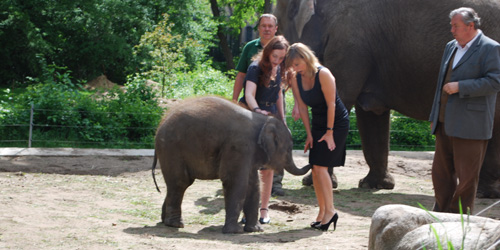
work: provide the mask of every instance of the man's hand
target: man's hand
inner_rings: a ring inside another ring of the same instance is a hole
[[[459,92],[459,83],[457,82],[450,82],[446,84],[445,84],[443,88],[443,92],[444,90],[448,95],[454,94]]]

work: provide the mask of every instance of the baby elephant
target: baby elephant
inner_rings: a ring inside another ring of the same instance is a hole
[[[258,212],[260,196],[259,187],[258,169],[263,166],[279,171],[284,169],[295,175],[304,175],[310,167],[299,169],[295,166],[292,156],[292,150],[293,142],[289,131],[280,119],[249,111],[227,100],[217,97],[203,97],[183,101],[171,108],[157,130],[155,141],[155,159],[152,167],[154,176],[154,171],[158,158],[167,188],[167,194],[162,209],[162,222],[168,226],[180,228],[184,226],[181,215],[181,205],[185,191],[196,179],[206,180],[215,179],[220,179],[223,185],[226,215],[223,233],[236,233],[262,231],[258,219]],[[246,219],[246,223],[244,228],[237,223],[242,208]]]

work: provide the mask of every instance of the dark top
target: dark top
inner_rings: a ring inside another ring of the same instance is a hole
[[[311,90],[304,90],[302,84],[300,75],[297,75],[297,81],[300,93],[302,99],[306,105],[311,107],[312,119],[312,130],[319,130],[326,131],[327,125],[327,115],[328,107],[322,91],[320,82],[319,81],[319,72],[323,67],[320,66],[317,73],[316,73],[314,85]],[[348,116],[348,112],[341,100],[336,90],[336,104],[335,117],[334,128],[338,126],[344,126],[349,120]]]
[[[341,100],[336,90],[336,103],[334,127],[333,134],[336,147],[333,151],[330,151],[326,142],[318,142],[326,132],[327,124],[327,115],[328,107],[321,86],[319,78],[319,72],[323,67],[320,66],[315,76],[315,80],[313,88],[307,91],[303,89],[301,77],[298,73],[296,77],[300,95],[305,104],[311,107],[312,118],[311,127],[311,131],[313,138],[313,146],[310,150],[309,159],[309,164],[328,167],[343,166],[345,162],[346,149],[346,145],[345,145],[349,128],[349,115],[347,110]]]
[[[259,77],[262,72],[258,65],[258,61],[254,61],[256,62],[252,62],[248,69],[243,85],[244,91],[246,88],[246,84],[247,80],[254,82],[257,86],[255,99],[259,105],[260,109],[268,111],[274,114],[278,113],[277,112],[276,103],[279,97],[279,92],[281,89],[281,79],[280,68],[278,67],[276,78],[270,82],[268,87],[263,86],[259,84]],[[239,101],[246,104],[245,93]]]

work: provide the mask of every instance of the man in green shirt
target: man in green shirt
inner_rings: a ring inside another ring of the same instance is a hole
[[[237,66],[236,69],[238,72],[236,76],[235,82],[233,90],[233,96],[232,98],[234,102],[238,102],[239,96],[243,88],[243,84],[246,76],[247,70],[250,65],[252,61],[252,57],[258,53],[271,39],[275,37],[278,28],[277,23],[277,19],[274,15],[270,14],[264,14],[259,17],[257,26],[260,37],[247,43],[244,47]],[[283,172],[276,172],[275,170],[273,177],[272,195],[284,196],[284,191],[282,187]]]
[[[240,94],[243,88],[243,84],[246,74],[248,68],[252,61],[252,57],[258,53],[276,34],[278,28],[277,23],[277,19],[274,15],[270,14],[264,14],[259,17],[258,26],[259,38],[258,38],[247,43],[244,47],[236,69],[238,72],[236,76],[235,82],[233,90],[233,101],[237,102]]]

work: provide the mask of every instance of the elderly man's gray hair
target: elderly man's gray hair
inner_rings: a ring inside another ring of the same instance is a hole
[[[455,15],[461,15],[462,17],[462,21],[467,25],[471,24],[469,23],[474,23],[474,29],[478,29],[480,25],[480,18],[474,9],[466,7],[461,7],[450,12],[449,16],[451,20]]]

